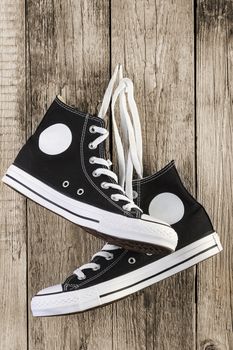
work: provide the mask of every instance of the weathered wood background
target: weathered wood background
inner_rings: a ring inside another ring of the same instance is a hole
[[[128,76],[133,79],[143,127],[146,174],[159,169],[172,159],[176,160],[178,168],[187,187],[205,205],[221,238],[224,248],[223,253],[199,265],[112,305],[81,314],[52,318],[33,318],[30,311],[30,297],[41,288],[61,281],[80,264],[85,263],[96,250],[102,246],[103,242],[83,234],[80,229],[30,201],[1,184],[0,287],[0,350],[100,350],[233,350],[232,320],[233,298],[232,292],[233,192],[233,115],[232,106],[233,84],[233,0],[68,0],[0,0],[0,138],[1,143],[0,168],[2,175],[13,160],[19,149],[38,124],[55,95],[60,92],[69,102],[91,112],[95,112],[115,64],[119,62],[123,63]]]

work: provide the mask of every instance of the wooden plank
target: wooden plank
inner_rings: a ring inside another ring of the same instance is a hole
[[[57,93],[61,93],[69,103],[74,104],[85,111],[94,112],[99,101],[103,95],[106,84],[109,78],[109,1],[80,1],[72,0],[68,2],[64,0],[55,1],[47,0],[34,1],[28,0],[27,4],[28,66],[28,77],[27,104],[30,111],[28,115],[29,133],[37,126],[49,104]],[[102,246],[103,242],[93,238],[76,226],[71,224],[37,205],[29,202],[28,218],[29,232],[29,297],[43,287],[60,282],[78,266],[88,262],[91,256]],[[112,339],[112,320],[111,305],[102,309],[95,310],[79,315],[51,318],[33,318],[30,312],[29,325],[30,329],[29,333],[30,349],[36,350],[41,349],[101,349],[103,339],[105,349],[111,349]]]
[[[1,182],[0,187],[1,194],[0,201],[0,271],[1,275],[0,282],[1,295],[0,314],[0,349],[27,349],[27,289],[26,285],[27,273],[26,236],[27,238],[26,223],[26,200]],[[20,146],[25,141],[25,87],[24,52],[25,34],[24,1],[20,0],[1,0],[0,23],[0,121],[1,125],[0,146],[0,176],[1,178],[13,160]]]
[[[232,225],[233,199],[232,172],[233,172],[232,157],[233,141],[232,104],[233,86],[232,82],[233,70],[232,56],[233,48],[232,30],[233,26],[233,1],[199,1],[197,3],[197,153],[198,197],[204,204],[210,215],[216,229],[220,235],[224,250],[221,254],[199,265],[197,277],[198,292],[197,317],[197,349],[228,350],[233,349],[232,316],[232,305],[233,301],[232,286],[232,248],[233,244]]]
[[[192,1],[179,0],[173,1],[118,0],[112,1],[111,18],[112,56],[114,66],[118,61],[123,63],[128,75],[135,82],[135,91],[143,126],[144,144],[145,175],[159,169],[172,159],[176,159],[179,170],[188,188],[194,193],[195,186],[194,107],[194,76],[193,72],[194,56],[194,26],[194,17]],[[195,349],[195,274],[193,268],[117,303],[114,307],[114,349],[178,349]]]

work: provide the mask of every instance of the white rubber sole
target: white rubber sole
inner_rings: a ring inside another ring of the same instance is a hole
[[[167,256],[132,272],[94,286],[79,290],[66,292],[59,292],[51,294],[43,294],[43,290],[37,295],[32,298],[31,305],[31,309],[34,316],[49,316],[80,312],[106,304],[122,298],[175,274],[192,266],[220,252],[222,247],[217,233],[213,233]]]
[[[112,238],[138,242],[160,247],[173,251],[175,250],[177,243],[177,236],[174,230],[161,221],[145,215],[142,216],[142,219],[136,219],[109,212],[73,199],[62,194],[14,165],[10,165],[2,181],[22,194],[50,210],[58,214],[72,222],[84,227],[94,230]],[[124,247],[124,243],[120,246]]]

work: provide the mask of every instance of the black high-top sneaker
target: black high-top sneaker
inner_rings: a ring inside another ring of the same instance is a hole
[[[86,264],[75,270],[73,274],[64,281],[66,282],[42,290],[32,298],[31,307],[34,316],[46,316],[78,312],[103,305],[131,294],[190,267],[220,252],[222,248],[218,235],[214,230],[210,220],[203,206],[193,198],[183,185],[173,161],[159,172],[153,175],[134,182],[135,199],[145,211],[170,223],[178,233],[178,249],[172,254],[165,256],[161,254],[144,254],[122,249],[114,245],[106,244],[101,251],[94,255],[90,263]]]
[[[160,220],[155,219],[142,213],[132,200],[128,198],[122,188],[118,183],[118,179],[115,173],[110,170],[111,161],[104,159],[104,142],[108,136],[108,132],[104,126],[103,118],[81,112],[74,108],[65,104],[58,96],[48,110],[35,132],[29,139],[20,151],[13,164],[9,167],[2,181],[36,202],[71,221],[85,228],[89,232],[107,241],[124,247],[143,252],[153,252],[157,251],[168,253],[175,250],[177,242],[177,235],[170,225]]]

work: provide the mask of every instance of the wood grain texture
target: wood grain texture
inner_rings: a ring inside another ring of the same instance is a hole
[[[216,2],[210,1],[198,1],[197,12],[197,151],[198,197],[204,204],[214,222],[215,228],[220,235],[224,250],[220,255],[203,263],[198,266],[197,342],[197,350],[233,350],[233,335],[232,330],[233,322],[232,307],[233,303],[232,284],[232,276],[233,266],[232,257],[233,237],[232,233],[233,191],[232,181],[233,173],[232,159],[233,153],[233,127],[232,108],[233,86],[232,82],[233,70],[233,1],[220,1]]]
[[[105,86],[109,78],[109,1],[63,1],[41,0],[39,1],[27,1],[27,29],[28,41],[27,60],[28,64],[27,87],[28,128],[29,134],[35,129],[56,93],[61,93],[70,104],[75,104],[83,111],[95,112],[98,101],[104,93]],[[28,218],[29,234],[29,298],[43,287],[62,282],[76,267],[86,263],[103,243],[93,238],[84,231],[33,203],[29,202]],[[111,349],[112,339],[111,306],[102,309],[91,311],[84,314],[61,317],[37,319],[32,317],[29,310],[29,347],[34,350],[43,349],[56,350],[63,349],[101,349],[101,339],[105,338],[106,349]]]
[[[7,349],[11,350],[27,348],[27,281],[26,268],[27,264],[26,241],[27,234],[26,229],[26,201],[18,194],[1,182],[0,187],[0,274],[0,288],[1,292],[0,315],[0,349]],[[24,1],[18,0],[1,0],[0,21],[0,120],[1,124],[0,129],[0,177],[2,178],[3,175],[21,146],[25,141],[25,69],[24,71],[25,60]]]
[[[84,111],[95,112],[108,82],[110,69],[120,62],[124,65],[126,73],[133,80],[143,129],[145,175],[158,170],[170,160],[175,159],[183,180],[190,191],[204,204],[221,238],[225,250],[220,255],[200,264],[197,268],[192,268],[111,305],[81,314],[50,318],[33,318],[30,309],[31,296],[42,288],[60,282],[78,266],[86,262],[104,243],[86,234],[76,226],[24,198],[0,183],[0,273],[1,302],[0,307],[0,350],[152,350],[233,350],[232,281],[233,264],[232,259],[233,165],[232,161],[233,141],[232,99],[233,89],[233,0],[145,0],[100,0],[37,0],[2,0],[0,8],[0,167],[1,177],[27,138],[34,131],[56,94],[61,93],[70,104],[74,104]]]
[[[194,17],[192,1],[137,1],[133,0],[127,1],[120,0],[112,3],[111,17],[112,39],[112,52],[113,66],[118,62],[123,62],[128,76],[134,80],[136,97],[142,122],[145,166],[145,175],[159,169],[172,159],[175,159],[184,180],[189,189],[194,193],[195,185],[195,170],[194,73]],[[195,277],[194,268],[189,270],[149,288],[114,305],[114,349],[165,349],[195,349]]]

